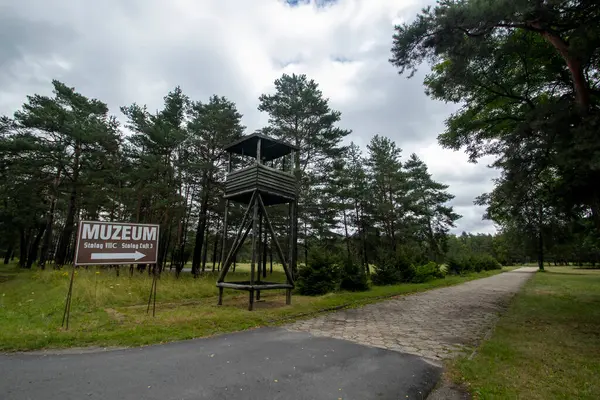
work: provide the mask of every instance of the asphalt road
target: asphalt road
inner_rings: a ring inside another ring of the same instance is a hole
[[[258,399],[262,400],[277,399],[317,399],[350,400],[423,399],[439,379],[441,368],[416,356],[362,345],[338,339],[314,337],[307,333],[290,331],[276,328],[262,328],[254,330],[213,337],[131,349],[79,353],[71,351],[63,354],[19,353],[0,355],[0,398],[5,400],[40,399],[48,400],[85,399],[212,399]]]

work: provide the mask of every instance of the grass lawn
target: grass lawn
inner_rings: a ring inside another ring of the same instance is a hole
[[[517,295],[507,314],[501,318],[491,338],[485,342],[472,360],[464,359],[455,360],[449,367],[449,375],[455,382],[465,385],[475,398],[488,399],[598,399],[600,395],[600,270],[565,267],[546,267],[546,272],[536,274],[526,285],[523,291]]]
[[[266,301],[256,302],[254,312],[247,311],[248,293],[226,289],[222,307],[217,305],[216,275],[208,273],[196,279],[186,272],[178,279],[171,273],[165,272],[158,282],[156,310],[156,317],[145,313],[152,279],[149,275],[136,272],[130,277],[127,268],[123,268],[119,277],[111,270],[92,268],[78,271],[75,276],[69,331],[62,329],[61,324],[69,280],[70,269],[59,271],[24,271],[13,265],[0,266],[0,350],[8,351],[79,346],[134,346],[207,336],[268,325],[275,325],[336,307],[356,307],[383,298],[452,285],[502,272],[491,271],[463,276],[451,276],[421,284],[404,284],[373,288],[369,291],[360,293],[340,292],[314,297],[294,295],[291,306],[285,306],[285,292],[281,290],[262,292],[262,298]],[[228,275],[228,280],[248,280],[247,266],[238,265],[237,273]],[[284,281],[284,275],[279,265],[268,281]]]

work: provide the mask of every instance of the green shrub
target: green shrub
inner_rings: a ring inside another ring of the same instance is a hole
[[[436,276],[436,278],[441,279],[445,278],[447,274],[446,270],[445,269],[442,264],[438,264],[437,266],[438,268]]]
[[[339,276],[338,269],[336,265],[336,259],[327,251],[314,249],[309,258],[308,265],[302,266],[299,270],[297,282],[297,288],[299,294],[306,295],[321,295],[335,290],[337,285]]]
[[[406,260],[409,264],[416,265],[423,265],[427,263],[429,259],[425,251],[415,246],[400,246],[397,253],[399,257],[401,257]]]
[[[375,266],[374,272],[371,276],[371,279],[374,284],[379,286],[396,284],[400,282],[410,282],[415,273],[415,269],[403,255],[397,255],[395,256],[388,256],[379,261]]]
[[[457,258],[451,258],[447,261],[448,269],[448,273],[458,275],[464,274],[470,272],[478,272],[497,269],[501,269],[502,267],[498,261],[491,256],[486,254],[485,255],[477,254],[469,257]]]
[[[502,267],[500,263],[494,258],[490,255],[486,254],[477,254],[479,255],[474,255],[469,258],[469,262],[473,270],[477,272],[486,271],[497,269],[501,269]]]
[[[371,275],[372,284],[380,286],[387,285],[392,285],[401,282],[402,278],[401,270],[400,272],[396,265],[395,257],[387,257],[383,259],[378,261],[374,267],[374,271]]]
[[[364,268],[349,257],[344,262],[341,269],[341,275],[340,288],[344,290],[353,291],[364,291],[369,290],[368,279]]]
[[[449,274],[457,275],[461,275],[472,271],[471,263],[469,259],[465,258],[450,258],[447,263],[447,270]]]
[[[468,264],[471,270],[475,272],[480,272],[484,270],[484,263],[482,259],[478,254],[477,256],[473,256],[469,257],[466,261]]]
[[[431,280],[445,277],[445,273],[441,269],[439,265],[434,262],[428,262],[427,264],[420,266],[416,267],[414,276],[412,278],[411,282],[416,283],[421,283],[426,282]]]
[[[502,268],[502,266],[495,258],[490,255],[483,255],[481,256],[480,256],[478,261],[481,266],[482,266],[482,270],[487,270],[485,271],[500,269]]]

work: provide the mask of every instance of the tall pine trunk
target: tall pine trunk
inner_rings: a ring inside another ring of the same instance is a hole
[[[218,254],[218,244],[220,240],[220,236],[217,229],[217,233],[215,235],[215,239],[213,244],[212,263],[212,272],[215,272]]]
[[[209,186],[208,173],[204,171],[202,179],[202,198],[199,219],[196,231],[195,243],[192,261],[192,275],[197,276],[199,272],[202,259],[202,247],[204,243],[204,238],[206,226],[206,219],[208,210],[209,192]]]
[[[267,278],[267,246],[268,236],[267,227],[265,225],[265,227],[263,235],[262,247],[263,245],[262,262],[262,274],[263,278]]]
[[[74,229],[74,226],[76,211],[77,190],[80,166],[81,148],[81,143],[77,140],[75,147],[75,156],[73,168],[72,184],[72,188],[69,200],[67,215],[64,228],[60,238],[55,261],[58,266],[61,266],[65,264],[69,247]]]
[[[544,244],[543,239],[543,235],[541,229],[540,229],[538,233],[538,238],[537,236],[538,242],[538,264],[539,270],[544,271],[544,247],[543,249]]]
[[[185,251],[185,247],[187,243],[188,227],[191,210],[193,199],[193,195],[190,190],[186,190],[186,207],[182,225],[182,236],[181,240],[178,245],[178,252],[177,250],[178,257],[176,267],[176,271],[178,277],[180,274],[187,260]],[[188,203],[188,198],[190,200]]]
[[[389,197],[391,212],[389,224],[390,226],[390,234],[391,244],[394,255],[396,254],[397,247],[395,233],[395,211],[394,206],[392,189],[390,187],[389,193]]]
[[[294,170],[294,175],[296,180],[295,184],[296,204],[293,208],[292,220],[289,222],[294,225],[292,226],[294,242],[291,251],[291,256],[289,261],[290,265],[289,267],[295,280],[298,275],[298,269],[297,265],[298,253],[298,234],[299,230],[298,221],[299,212],[300,186],[302,172],[300,169],[300,154],[298,150],[294,154],[293,166]],[[298,136],[294,144],[299,148],[301,144]],[[308,255],[308,250],[305,246],[305,257]],[[306,246],[306,236],[305,238],[305,244]],[[304,265],[308,265],[306,261]]]
[[[21,268],[25,268],[27,260],[28,251],[30,239],[30,229],[20,228],[19,237],[20,241],[19,246],[19,265]]]
[[[367,250],[366,237],[366,230],[364,225],[363,218],[360,212],[360,208],[357,200],[355,203],[355,211],[358,231],[361,244],[363,263],[363,265],[366,270],[367,274],[370,274],[370,270],[368,262]]]
[[[5,253],[4,260],[4,264],[8,264],[10,261],[13,254],[14,248],[14,238],[10,237],[9,239],[9,243]]]
[[[308,265],[309,250],[308,243],[308,231],[307,224],[308,223],[304,222],[304,255],[305,265]]]
[[[430,217],[428,217],[427,220],[428,237],[430,244],[430,254],[433,261],[438,262],[439,262],[439,256],[441,252],[439,250],[437,242],[435,239],[435,237],[432,226]]]
[[[350,243],[349,239],[348,228],[347,219],[347,215],[346,210],[344,204],[343,213],[343,220],[345,235],[345,239],[347,250],[347,256],[350,257],[351,255]]]
[[[207,223],[205,228],[204,239],[203,247],[202,264],[202,271],[204,274],[206,267],[207,257],[209,241],[209,223]]]
[[[38,225],[38,232],[35,237],[33,242],[30,247],[29,252],[27,259],[26,268],[30,269],[35,261],[37,260],[37,256],[40,243],[42,237],[46,229],[46,225],[47,224],[43,223]]]
[[[215,272],[217,259],[218,249],[218,245],[220,240],[220,236],[219,234],[221,226],[221,218],[217,218],[217,224],[215,229],[215,233],[213,246],[212,259],[212,272]]]
[[[543,228],[543,209],[541,205],[540,205],[538,213],[538,238],[537,236],[538,242],[538,266],[540,271],[544,271],[544,251]]]
[[[600,234],[600,200],[599,200],[597,195],[596,194],[593,198],[591,206],[591,210],[592,218],[597,233]]]
[[[558,35],[542,26],[539,22],[535,22],[530,25],[535,29],[540,32],[543,37],[554,47],[564,60],[570,73],[573,82],[573,86],[576,104],[581,112],[586,113],[590,106],[591,100],[590,91],[582,63],[573,50],[570,44]]]
[[[55,179],[54,184],[54,189],[51,201],[50,208],[47,215],[45,233],[42,242],[42,246],[40,252],[40,258],[39,265],[42,270],[45,269],[45,265],[48,258],[48,254],[52,238],[52,234],[54,221],[55,210],[57,201],[58,193],[58,186],[60,182],[60,169],[58,169]]]
[[[362,226],[362,231],[363,239],[362,238],[363,245],[363,262],[364,262],[367,273],[368,274],[370,274],[370,270],[368,253],[367,242],[367,234],[366,227],[364,222],[365,221],[361,222]]]

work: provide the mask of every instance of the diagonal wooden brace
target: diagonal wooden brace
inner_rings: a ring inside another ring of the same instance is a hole
[[[291,273],[288,268],[284,255],[276,237],[275,232],[273,228],[265,206],[260,195],[261,194],[257,194],[257,199],[258,201],[265,220],[272,237],[273,242],[282,263],[283,268],[287,278],[288,282],[293,285],[294,281]]]
[[[224,264],[220,274],[217,282],[223,282],[233,258],[239,249],[246,237],[248,232],[242,236],[242,233],[254,202],[256,199],[257,193],[256,190],[253,194],[245,212],[241,223],[237,233],[236,238]]]

